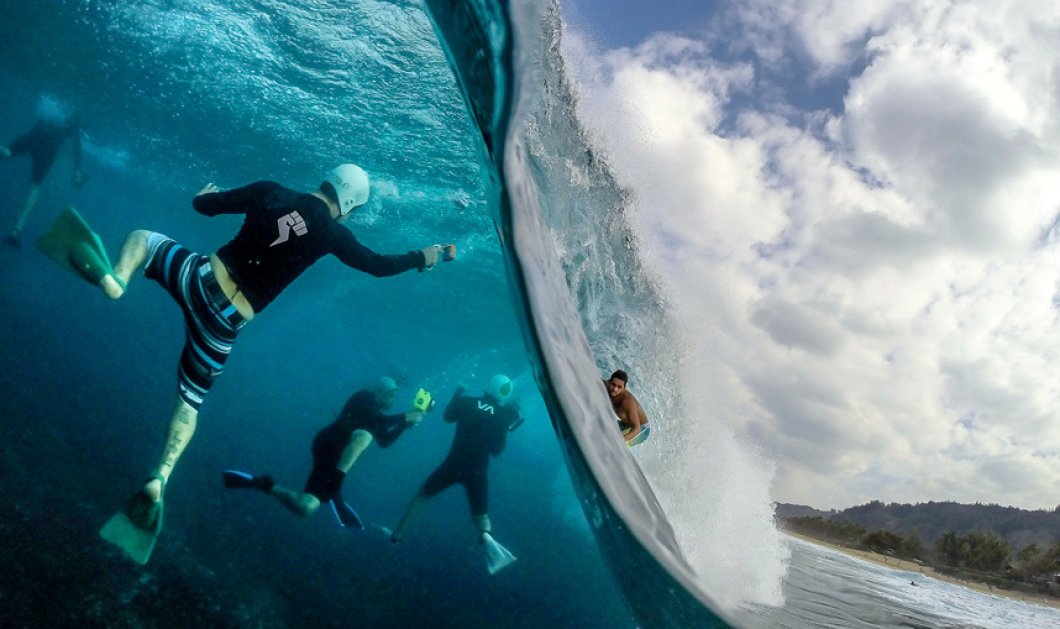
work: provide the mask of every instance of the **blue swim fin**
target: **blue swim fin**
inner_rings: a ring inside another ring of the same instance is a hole
[[[333,512],[340,526],[347,528],[356,528],[362,530],[366,530],[363,522],[354,509],[340,497],[329,501]]]
[[[257,489],[266,493],[270,493],[275,483],[270,475],[254,475],[236,470],[225,470],[222,474],[223,486],[229,489]]]

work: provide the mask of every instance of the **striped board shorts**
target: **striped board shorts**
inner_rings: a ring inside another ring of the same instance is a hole
[[[186,328],[186,340],[178,367],[178,394],[182,400],[197,411],[201,406],[215,378],[221,373],[239,331],[246,322],[225,294],[215,278],[209,257],[192,252],[166,236],[154,233],[148,237],[149,251],[144,276],[154,280],[167,290],[183,311]]]

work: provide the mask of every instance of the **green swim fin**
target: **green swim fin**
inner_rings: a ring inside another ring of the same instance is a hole
[[[163,517],[163,500],[154,501],[141,490],[132,497],[124,510],[117,513],[101,528],[100,534],[103,539],[119,547],[132,559],[141,565],[146,564],[153,550],[158,535],[162,529]]]
[[[113,270],[101,240],[73,208],[66,208],[61,211],[50,229],[37,240],[36,244],[39,249],[62,266],[78,274],[96,286],[107,275],[112,275]]]

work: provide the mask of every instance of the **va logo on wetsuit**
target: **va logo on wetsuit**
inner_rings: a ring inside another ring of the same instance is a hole
[[[269,245],[271,247],[287,241],[292,227],[297,236],[305,235],[309,231],[304,220],[296,210],[289,214],[277,219],[279,235],[277,239]]]
[[[478,401],[477,403],[479,411],[485,411],[494,416],[495,412],[493,405],[484,403],[482,401]]]

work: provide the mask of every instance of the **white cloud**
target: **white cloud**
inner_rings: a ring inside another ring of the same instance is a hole
[[[597,53],[575,38],[567,44],[582,90],[579,113],[598,135],[619,178],[637,192],[636,224],[664,274],[672,279],[683,319],[710,351],[694,356],[716,375],[697,395],[777,461],[775,499],[837,508],[876,498],[891,501],[961,500],[1053,507],[1060,480],[1060,342],[1056,300],[1060,287],[1060,247],[1056,226],[1060,194],[1060,7],[1053,2],[771,2],[736,3],[700,42],[659,33],[639,48]],[[832,112],[806,112],[784,99],[780,77],[794,85],[829,77],[846,87]]]

